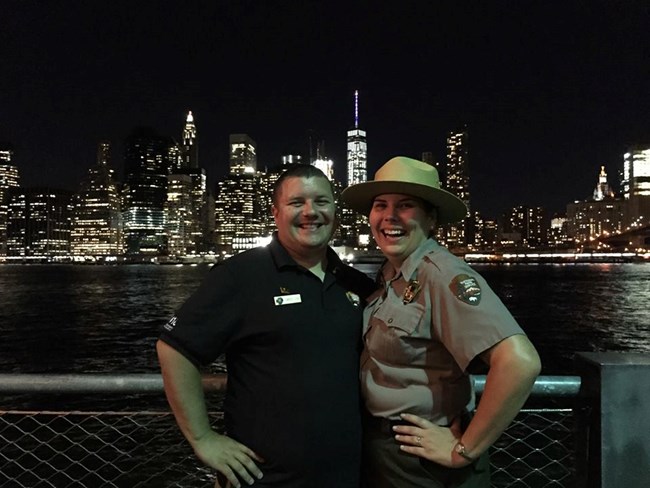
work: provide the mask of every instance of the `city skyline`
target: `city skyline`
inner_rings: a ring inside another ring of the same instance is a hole
[[[537,205],[562,212],[572,200],[588,198],[596,185],[601,166],[605,166],[610,182],[617,190],[626,147],[650,140],[648,69],[643,61],[649,35],[645,27],[649,9],[632,1],[623,6],[569,2],[515,6],[502,2],[488,2],[483,6],[429,5],[417,2],[366,11],[354,1],[345,15],[315,3],[285,2],[279,4],[242,6],[235,3],[191,2],[163,9],[117,2],[110,5],[69,7],[15,1],[3,17],[3,56],[5,71],[0,92],[0,140],[13,143],[23,185],[33,186],[46,183],[73,190],[93,162],[98,141],[108,138],[114,146],[112,166],[121,174],[124,141],[135,126],[148,125],[180,141],[187,111],[192,111],[198,133],[200,165],[207,169],[210,188],[228,172],[228,138],[231,133],[248,133],[258,144],[260,166],[278,164],[282,153],[304,151],[309,135],[325,141],[326,155],[334,160],[337,179],[344,180],[346,157],[346,133],[354,126],[353,93],[359,89],[359,127],[367,133],[369,179],[383,162],[398,154],[420,158],[424,151],[443,161],[447,133],[467,123],[470,143],[469,165],[472,206],[491,218],[516,205]]]

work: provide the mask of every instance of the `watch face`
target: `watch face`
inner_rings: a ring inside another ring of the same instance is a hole
[[[466,447],[460,442],[458,442],[455,447],[455,450],[457,454],[470,461],[474,461],[474,458],[473,458],[466,453]]]

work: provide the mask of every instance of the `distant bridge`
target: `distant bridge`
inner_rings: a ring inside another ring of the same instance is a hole
[[[650,249],[650,225],[636,228],[615,235],[604,237],[599,237],[598,241],[609,246],[613,249],[617,250],[628,249]]]

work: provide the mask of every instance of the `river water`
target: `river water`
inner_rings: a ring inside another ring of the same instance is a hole
[[[159,329],[196,287],[209,270],[209,265],[187,266],[137,265],[113,266],[50,265],[1,265],[0,273],[0,373],[145,373],[158,371],[154,347]],[[650,263],[625,264],[550,264],[474,265],[512,312],[538,349],[543,360],[543,374],[571,374],[573,365],[572,360],[575,351],[625,351],[650,352]],[[360,269],[371,274],[377,267],[359,265]]]
[[[209,266],[176,266],[134,265],[130,266],[2,265],[0,271],[0,373],[108,373],[117,374],[159,372],[154,348],[159,329],[197,286],[209,270]],[[650,352],[650,263],[633,264],[521,265],[475,265],[511,310],[540,352],[544,374],[572,374],[575,351],[623,351]],[[147,426],[140,450],[129,451],[129,462],[140,467],[117,477],[115,486],[134,486],[133,477],[144,486],[213,486],[213,474],[199,466],[187,445],[181,441],[179,431],[168,422]],[[0,409],[113,411],[167,411],[164,395],[25,395],[3,396]],[[222,395],[211,395],[207,398],[210,411],[221,411]],[[573,469],[567,460],[559,479]],[[373,274],[377,266],[359,266],[365,272]],[[545,477],[539,483],[530,481],[529,486],[548,486]],[[77,474],[72,467],[69,476],[86,476],[82,468]],[[114,432],[108,443],[123,439]],[[528,476],[530,470],[524,462],[522,476]],[[567,433],[561,430],[555,438],[562,439]],[[573,478],[569,476],[565,486],[573,486]],[[508,485],[494,478],[494,486]],[[556,436],[555,430],[549,429],[545,435]],[[216,429],[221,421],[216,417]]]

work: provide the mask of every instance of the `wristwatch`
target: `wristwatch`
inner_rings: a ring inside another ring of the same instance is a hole
[[[455,452],[462,457],[471,462],[475,461],[475,459],[469,455],[466,451],[466,447],[463,443],[459,441],[455,446],[454,449]]]

